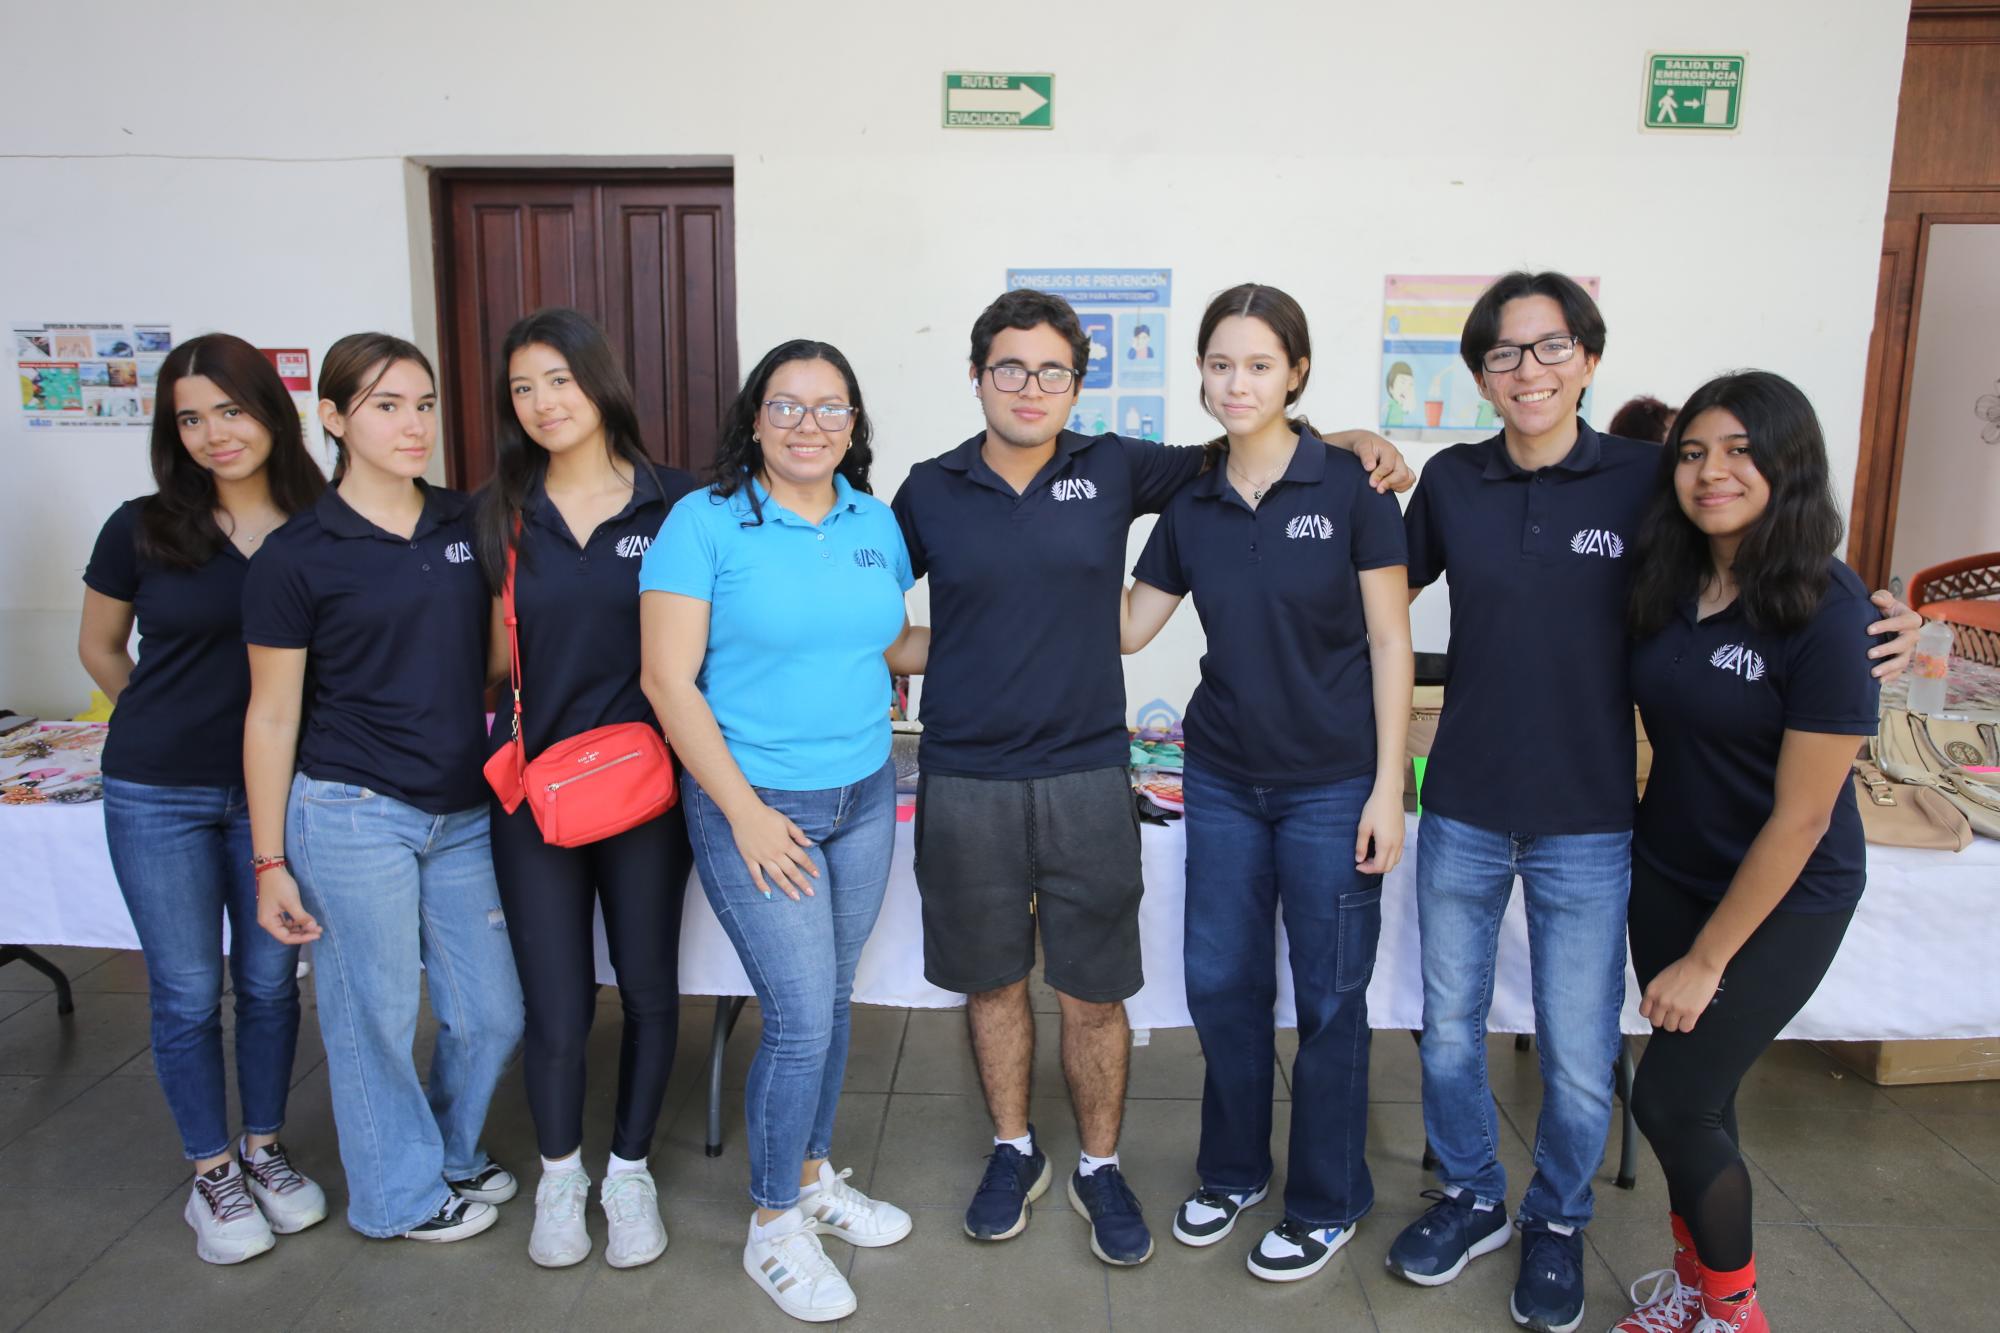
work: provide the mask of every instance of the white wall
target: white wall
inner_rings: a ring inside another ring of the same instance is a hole
[[[61,114],[9,116],[0,132],[0,319],[172,319],[177,335],[214,327],[315,350],[363,325],[434,339],[419,162],[576,157],[732,158],[737,178],[738,322],[745,366],[776,340],[803,334],[839,341],[855,360],[880,423],[879,491],[980,425],[963,370],[967,329],[1010,265],[1172,266],[1181,339],[1212,292],[1247,278],[1286,286],[1314,317],[1317,368],[1305,408],[1321,424],[1365,424],[1374,412],[1383,274],[1547,266],[1600,275],[1611,340],[1596,399],[1607,410],[1640,390],[1677,399],[1721,367],[1764,364],[1797,377],[1824,413],[1840,477],[1851,476],[1908,5],[1855,0],[1834,24],[1813,0],[1688,0],[1671,7],[1601,5],[1536,19],[1478,0],[1404,4],[1300,3],[1248,10],[1204,3],[1082,4],[1008,15],[914,3],[665,5],[628,0],[407,4],[362,0],[335,10],[295,11],[239,0],[188,13],[116,0],[96,8],[88,74],[54,57],[9,67],[10,106],[63,108]],[[0,489],[26,517],[0,527],[0,703],[51,710],[73,708],[88,688],[71,651],[79,572],[102,515],[146,486],[142,434],[30,441],[9,415],[0,426]],[[1742,134],[1684,139],[1637,132],[1647,49],[1747,51]],[[947,68],[1056,72],[1054,132],[942,131],[939,80]],[[1200,641],[1187,612],[1131,669],[1133,706],[1159,695],[1184,703]],[[1190,346],[1177,345],[1167,438],[1195,442],[1213,431],[1194,403]],[[1442,646],[1443,595],[1418,601],[1420,646]]]
[[[1980,397],[2000,394],[2000,225],[1938,224],[1929,230],[1892,564],[1895,575],[1907,581],[1916,571],[1964,556],[2000,550],[2000,444],[1986,444],[1974,407]]]

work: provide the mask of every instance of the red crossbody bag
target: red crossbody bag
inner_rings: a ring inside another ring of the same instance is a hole
[[[645,723],[631,722],[598,727],[557,742],[529,761],[521,732],[521,671],[515,591],[516,552],[510,548],[503,592],[504,613],[510,641],[513,708],[512,738],[484,764],[484,775],[504,808],[511,815],[525,799],[546,844],[570,848],[608,838],[659,816],[674,805],[677,795],[672,757],[660,734]]]

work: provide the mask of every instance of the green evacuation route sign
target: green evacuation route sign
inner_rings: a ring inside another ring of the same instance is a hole
[[[1713,54],[1703,55],[1650,53],[1641,128],[1652,131],[1734,132],[1739,126],[1745,57],[1739,54]]]
[[[944,75],[943,127],[950,128],[1052,129],[1053,74],[1033,74],[949,72]]]

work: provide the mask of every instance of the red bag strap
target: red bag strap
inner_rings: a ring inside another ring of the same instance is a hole
[[[521,690],[522,680],[518,631],[518,618],[515,600],[515,580],[518,546],[521,529],[521,522],[518,515],[514,526],[513,540],[509,545],[507,555],[507,570],[502,590],[504,618],[510,642],[510,672],[513,704],[512,743],[521,750],[525,762],[524,744],[521,732]]]

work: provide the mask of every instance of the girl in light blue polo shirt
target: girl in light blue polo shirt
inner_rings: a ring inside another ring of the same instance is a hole
[[[909,626],[902,597],[914,582],[901,533],[888,507],[868,492],[871,429],[846,357],[828,344],[797,339],[774,348],[756,366],[725,417],[712,485],[677,502],[644,559],[640,575],[644,687],[688,776],[684,804],[697,867],[711,906],[729,935],[763,1007],[763,1035],[745,1093],[754,1216],[744,1254],[745,1271],[785,1312],[810,1323],[839,1319],[857,1308],[851,1287],[820,1247],[823,1234],[866,1247],[892,1244],[910,1233],[909,1215],[855,1191],[827,1161],[849,1042],[849,1001],[855,969],[886,890],[895,825],[889,674],[922,671],[929,631]]]

